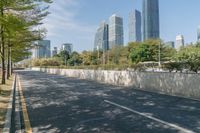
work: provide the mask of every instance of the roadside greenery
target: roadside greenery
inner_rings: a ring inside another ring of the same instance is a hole
[[[32,66],[49,67],[53,66],[57,68],[78,69],[90,69],[113,70],[133,70],[144,71],[148,69],[153,69],[160,68],[171,72],[173,71],[177,72],[190,71],[197,73],[200,69],[200,44],[189,45],[177,51],[173,48],[167,46],[159,40],[149,40],[144,42],[132,42],[125,46],[118,46],[111,49],[107,51],[83,51],[82,53],[74,52],[71,54],[67,53],[67,51],[62,51],[54,57],[49,59],[40,59],[32,60]],[[160,60],[161,65],[158,64]]]
[[[199,70],[200,72],[200,49],[199,44],[195,44],[197,45],[190,45],[181,49],[181,50],[177,52],[178,53],[174,55],[176,56],[174,56],[172,61],[165,64],[164,66],[170,70],[171,71],[175,70],[176,71],[187,71],[185,72],[190,71],[197,73]]]
[[[0,3],[0,47],[1,69],[1,83],[4,84],[6,83],[6,74],[8,80],[9,78],[12,73],[12,65],[13,63],[21,60],[25,58],[24,57],[29,55],[28,49],[31,47],[32,41],[39,40],[43,38],[44,36],[45,30],[41,29],[37,29],[33,27],[40,25],[43,18],[47,16],[49,14],[48,9],[48,7],[51,2],[51,0],[14,0],[16,1],[10,0],[1,0]]]

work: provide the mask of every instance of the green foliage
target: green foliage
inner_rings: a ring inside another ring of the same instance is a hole
[[[60,66],[62,64],[60,60],[57,58],[50,58],[48,59],[45,58],[41,59],[36,59],[32,60],[31,64],[32,62],[32,66]]]
[[[83,51],[81,55],[79,56],[83,59],[82,60],[83,65],[97,65],[99,58],[98,60],[98,55],[100,58],[100,51],[98,54],[98,51],[90,52],[92,51]]]
[[[169,70],[170,72],[175,71],[177,72],[178,71],[182,72],[186,65],[185,63],[181,62],[167,62],[165,63],[161,66],[165,69]]]
[[[67,64],[67,62],[70,58],[69,52],[65,50],[62,50],[60,53],[55,56],[55,57],[59,57],[62,61],[62,64],[65,65]]]
[[[79,54],[80,53],[74,52],[70,55],[70,58],[67,63],[68,63],[69,66],[76,66],[81,64],[82,62],[81,58]]]
[[[198,71],[199,69],[200,71],[200,47],[196,46],[187,46],[189,47],[182,48],[177,54],[174,59],[178,62],[180,62],[186,64],[184,68],[197,73]]]
[[[146,44],[141,44],[137,46],[138,47],[133,48],[130,54],[130,59],[131,57],[132,62],[138,64],[136,63],[148,61],[152,61],[152,54],[150,50],[150,46]]]
[[[18,61],[29,55],[29,52],[27,52],[31,45],[31,42],[37,40],[41,39],[44,35],[41,32],[41,30],[33,30],[33,27],[36,26],[40,25],[42,20],[49,14],[48,10],[49,4],[53,1],[49,0],[1,0],[0,3],[0,45],[1,49],[0,52],[2,71],[4,73],[1,73],[2,77],[2,84],[5,84],[5,71],[6,55],[7,57],[7,75],[9,75],[10,69],[9,71],[11,64],[10,65],[11,60],[13,62]]]
[[[192,71],[197,73],[200,69],[200,47],[199,43],[182,48],[179,52],[174,49],[166,46],[159,40],[149,40],[144,42],[139,42],[129,43],[128,46],[122,46],[114,47],[107,51],[84,51],[81,53],[74,52],[70,55],[65,52],[61,52],[60,54],[56,55],[58,63],[51,63],[54,61],[44,60],[45,59],[40,60],[36,60],[33,65],[36,66],[53,66],[71,69],[94,69],[117,70],[125,70],[129,69],[133,70],[144,71],[149,68],[156,68],[160,67],[158,62],[159,60],[159,54],[160,52],[160,57],[162,68],[171,72],[173,71],[177,71],[181,72],[186,71]],[[67,66],[62,66],[64,59],[67,59]]]

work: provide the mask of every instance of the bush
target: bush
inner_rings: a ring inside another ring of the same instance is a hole
[[[60,66],[61,65],[61,61],[59,59],[55,58],[47,58],[49,59],[44,58],[42,59],[36,59],[32,60],[32,66]]]

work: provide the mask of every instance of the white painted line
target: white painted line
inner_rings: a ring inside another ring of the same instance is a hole
[[[195,132],[185,128],[179,126],[165,121],[159,119],[148,115],[144,113],[140,113],[140,112],[134,110],[119,104],[106,100],[103,101],[105,102],[118,107],[129,111],[142,116],[155,121],[161,123],[165,125],[167,125],[181,131],[185,133],[195,133]]]
[[[20,114],[21,110],[20,103],[20,98],[19,91],[19,87],[16,83],[16,98],[15,113],[16,113],[15,116],[15,133],[22,133],[22,131],[21,126],[22,128],[21,123],[21,119]]]

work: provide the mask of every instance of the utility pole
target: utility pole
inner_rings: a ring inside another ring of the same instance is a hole
[[[103,65],[105,65],[105,50],[103,50]]]
[[[159,65],[159,69],[161,66],[161,42],[159,42],[159,55],[158,59],[159,57],[159,63],[158,61]]]
[[[65,67],[67,63],[66,60],[66,53],[65,55]]]

